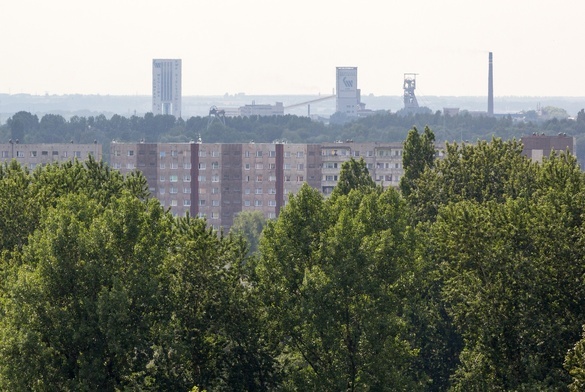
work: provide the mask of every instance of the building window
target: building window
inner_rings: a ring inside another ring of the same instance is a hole
[[[218,194],[219,192],[219,188],[212,188],[212,194]]]
[[[263,168],[263,164],[261,163],[256,163],[255,165],[255,169],[258,170],[262,170]]]
[[[219,169],[219,164],[216,160],[216,162],[212,162],[212,169]]]
[[[171,169],[178,169],[178,163],[174,162],[172,163],[171,164]]]
[[[199,170],[205,170],[206,168],[206,163],[199,163],[198,166]]]
[[[206,181],[206,176],[198,176],[198,180],[199,182],[203,182]]]
[[[250,194],[250,190],[251,192],[250,188],[245,188],[244,193],[246,194]]]
[[[191,201],[189,199],[185,199],[183,202],[183,206],[189,206],[191,205]]]
[[[114,163],[114,169],[121,169],[121,164],[119,163]]]
[[[128,150],[127,155],[128,156],[134,156],[134,150]]]
[[[212,157],[219,157],[219,151],[212,151]]]
[[[276,155],[276,151],[269,151],[269,157],[275,157]]]
[[[291,155],[289,151],[287,151],[284,153],[284,157],[286,158],[290,158]]]
[[[302,151],[298,151],[297,154],[297,158],[301,158],[304,157],[304,152]]]
[[[171,200],[171,206],[174,207],[178,205],[177,200]]]
[[[263,151],[260,150],[256,151],[256,157],[262,157],[262,152]]]
[[[162,187],[160,188],[159,189],[159,193],[161,194],[165,194],[165,189],[166,188]]]
[[[170,189],[170,193],[173,194],[177,194],[178,192],[178,188],[173,186],[171,186]]]
[[[246,157],[250,157],[250,151],[245,151],[244,157],[245,156]]]
[[[302,182],[304,181],[304,177],[302,176],[297,176],[297,182]]]
[[[287,163],[285,163],[284,166],[284,170],[290,170],[291,168],[291,164]]]
[[[255,200],[254,206],[255,205],[257,207],[263,206],[262,205],[262,200]]]
[[[120,150],[115,150],[114,152],[114,156],[120,156]]]
[[[43,156],[48,156],[48,151],[42,151],[41,154]]]
[[[132,170],[135,168],[133,163],[127,163],[127,169]]]
[[[160,182],[164,182],[165,180],[165,176],[163,176],[161,175],[159,179]]]
[[[159,168],[161,169],[165,169],[165,163],[160,163]]]
[[[178,151],[176,150],[171,150],[171,156],[175,157],[178,156]]]
[[[272,188],[271,188],[268,190],[269,194],[276,194],[276,189]]]
[[[191,163],[184,163],[183,166],[184,169],[191,169]]]
[[[188,194],[192,193],[191,192],[191,188],[189,187],[184,187],[183,193]]]
[[[276,201],[274,200],[269,200],[268,203],[269,206],[274,207],[276,206]]]
[[[263,193],[263,189],[261,188],[256,188],[255,190],[255,194],[261,194]]]
[[[269,176],[269,181],[272,182],[276,181],[276,176]]]
[[[250,170],[250,164],[248,163],[247,162],[244,166],[245,170]]]
[[[212,182],[219,182],[219,175],[213,175],[212,178]]]
[[[37,151],[30,151],[30,157],[35,158],[33,157],[37,157]]]
[[[251,204],[250,200],[245,200],[244,202],[244,206],[250,206]]]
[[[206,204],[206,200],[204,199],[200,199],[198,204],[200,205],[198,206],[205,206]]]
[[[198,155],[200,156],[198,157],[206,157],[206,151],[199,151]]]
[[[24,155],[24,152],[22,151],[17,151],[17,157],[22,157],[23,159]]]
[[[178,180],[178,176],[176,175],[172,175],[169,177],[169,181],[172,182],[177,182]]]
[[[189,175],[184,175],[183,177],[183,181],[186,182],[191,182],[191,176]]]
[[[166,152],[165,151],[161,151],[160,154],[160,158],[164,158],[166,156]]]
[[[304,164],[297,164],[297,170],[304,170]]]
[[[212,200],[212,206],[217,207],[220,205],[219,200]]]
[[[258,175],[256,178],[257,183],[258,182],[262,182],[263,181],[263,177],[262,175]]]
[[[270,212],[268,215],[268,218],[271,219],[275,219],[276,215],[274,212]]]
[[[34,170],[35,169],[37,164],[35,163],[31,163],[30,162],[29,167],[30,170]]]

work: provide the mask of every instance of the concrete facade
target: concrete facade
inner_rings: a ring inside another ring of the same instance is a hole
[[[181,118],[182,92],[182,59],[154,59],[152,69],[152,111],[154,115],[172,115],[177,118]]]
[[[336,111],[344,114],[349,117],[358,117],[358,112],[361,108],[360,103],[360,91],[357,87],[357,67],[336,67]]]
[[[112,167],[126,174],[136,169],[142,171],[148,180],[150,191],[177,216],[187,214],[206,218],[215,229],[223,228],[228,229],[233,223],[234,218],[240,211],[261,211],[268,220],[277,217],[280,210],[288,202],[290,194],[297,193],[302,185],[306,183],[326,195],[330,193],[338,181],[342,163],[353,157],[357,159],[363,157],[374,180],[385,187],[397,185],[402,172],[402,143],[355,143],[351,142],[314,144],[245,143],[224,144],[190,143],[160,144],[130,143],[115,143],[111,145]]]
[[[92,155],[96,161],[102,160],[102,145],[97,143],[91,144],[56,143],[52,144],[23,144],[12,142],[0,144],[0,162],[4,163],[15,159],[23,166],[33,171],[37,166],[76,160],[85,161]]]
[[[566,134],[560,134],[556,136],[549,136],[542,134],[534,133],[534,134],[522,137],[521,141],[523,144],[523,154],[534,161],[538,162],[542,162],[543,158],[549,156],[553,150],[558,153],[563,152],[568,150],[571,154],[575,155],[576,147],[575,138],[571,136],[567,136]]]

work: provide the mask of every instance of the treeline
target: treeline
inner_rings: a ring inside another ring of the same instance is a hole
[[[328,198],[306,185],[291,198],[276,220],[266,223],[257,250],[251,256],[243,235],[212,232],[201,219],[171,217],[149,193],[146,181],[140,174],[124,177],[95,160],[46,166],[29,173],[15,162],[0,168],[0,390],[101,390],[318,391],[541,391],[581,391],[585,386],[585,339],[582,334],[585,321],[585,177],[573,156],[556,154],[539,165],[522,156],[519,142],[494,139],[490,142],[448,145],[445,159],[434,161],[434,133],[428,128],[421,134],[413,128],[405,141],[404,161],[405,171],[399,190],[375,186],[363,161],[344,162],[338,186]]]
[[[490,140],[493,136],[508,140],[536,132],[551,135],[561,132],[577,138],[577,156],[585,158],[585,111],[581,110],[576,119],[553,119],[542,123],[513,121],[512,117],[476,117],[464,112],[456,116],[443,115],[439,112],[426,114],[421,113],[407,116],[397,113],[379,112],[372,116],[341,124],[326,125],[309,119],[292,115],[268,117],[247,117],[225,118],[225,126],[220,120],[203,117],[192,117],[186,120],[148,113],[142,117],[136,116],[126,117],[115,115],[108,119],[104,115],[85,117],[74,116],[67,120],[60,115],[48,114],[40,118],[27,112],[18,112],[8,119],[6,124],[0,127],[0,141],[6,142],[10,139],[26,143],[92,143],[96,141],[103,146],[104,156],[108,159],[109,145],[112,140],[135,142],[142,140],[149,142],[188,142],[200,139],[207,143],[231,143],[287,141],[293,143],[316,143],[340,140],[398,142],[404,140],[408,129],[415,126],[420,129],[429,125],[435,132],[438,141],[465,141]]]

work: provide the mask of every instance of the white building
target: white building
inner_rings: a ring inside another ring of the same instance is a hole
[[[336,112],[340,112],[350,117],[357,117],[360,109],[360,91],[357,87],[357,67],[336,67]]]
[[[181,118],[182,70],[182,59],[154,59],[152,70],[153,77],[152,86],[152,111],[154,115],[164,114],[167,115],[173,115],[177,118]]]

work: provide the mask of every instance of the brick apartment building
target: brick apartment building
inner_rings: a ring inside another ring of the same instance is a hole
[[[234,218],[240,211],[261,211],[266,218],[275,218],[286,203],[290,193],[297,193],[304,182],[327,195],[332,191],[338,181],[342,163],[353,157],[357,159],[363,157],[374,180],[384,186],[397,186],[402,172],[402,143],[365,143],[343,142],[316,144],[245,143],[223,144],[189,143],[122,143],[112,142],[111,147],[111,166],[125,174],[137,169],[142,172],[148,181],[151,193],[159,199],[163,206],[169,207],[176,216],[188,214],[207,218],[208,222],[216,229],[220,227],[229,228],[233,223]]]

